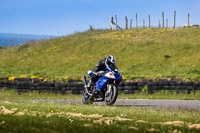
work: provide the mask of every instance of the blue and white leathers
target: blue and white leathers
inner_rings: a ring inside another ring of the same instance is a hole
[[[113,70],[108,66],[105,68],[109,71],[103,75],[103,76],[99,78],[97,82],[95,84],[96,89],[100,90],[98,91],[102,91],[102,90],[109,81],[113,81],[115,80],[117,85],[119,84],[122,79],[122,75],[120,74],[119,70],[115,69],[116,70]],[[92,71],[88,71],[88,75],[91,79],[92,73]]]

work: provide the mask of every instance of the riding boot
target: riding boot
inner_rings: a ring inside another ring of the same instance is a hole
[[[97,80],[98,80],[98,76],[97,76],[93,74],[91,78],[91,81],[90,79],[87,85],[87,89],[90,91],[92,91],[91,85],[92,86],[93,84],[94,86]]]

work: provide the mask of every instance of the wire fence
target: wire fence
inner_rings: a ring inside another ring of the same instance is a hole
[[[190,21],[190,16],[189,12],[186,16],[187,20],[185,25],[184,23],[183,26],[177,26],[177,18],[176,11],[174,11],[173,16],[169,17],[169,14],[167,17],[166,15],[163,11],[161,14],[161,18],[160,20],[156,20],[150,15],[148,15],[146,19],[142,19],[137,16],[139,16],[138,13],[136,13],[134,18],[129,18],[126,16],[123,18],[119,17],[118,19],[117,15],[111,17],[111,19],[110,26],[111,30],[118,30],[127,29],[131,29],[136,28],[134,29],[141,28],[174,28],[191,27],[199,27],[199,25],[195,24],[196,25],[192,25]],[[118,21],[119,20],[121,21]]]

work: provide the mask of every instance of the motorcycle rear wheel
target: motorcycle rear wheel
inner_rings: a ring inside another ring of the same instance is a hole
[[[93,102],[93,100],[92,100],[90,95],[88,94],[87,93],[85,90],[83,91],[82,100],[83,104],[92,104]]]
[[[108,105],[113,105],[116,101],[118,94],[118,90],[116,85],[112,85],[111,92],[109,95],[105,94],[105,104]]]

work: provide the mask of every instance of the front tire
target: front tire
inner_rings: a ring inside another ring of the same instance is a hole
[[[106,91],[105,98],[105,104],[108,105],[113,105],[116,101],[118,94],[118,90],[116,85],[112,85],[111,91],[110,94],[106,94],[108,93]]]

